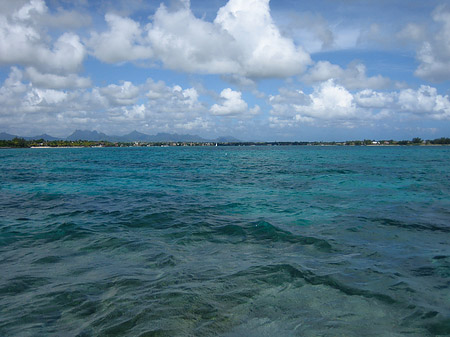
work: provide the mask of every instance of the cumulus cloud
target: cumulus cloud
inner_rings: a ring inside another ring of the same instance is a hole
[[[429,86],[422,85],[419,89],[415,90],[411,89],[405,89],[401,91],[398,96],[398,106],[402,111],[411,112],[423,116],[429,116],[435,119],[450,119],[450,101],[448,95],[442,96],[437,93],[437,89]]]
[[[57,73],[74,73],[79,69],[86,55],[85,49],[78,35],[71,33],[65,33],[58,37],[52,46],[49,42],[51,38],[45,34],[37,23],[36,17],[38,18],[47,12],[47,8],[43,0],[32,0],[8,15],[0,14],[0,64],[5,65],[16,65],[33,66],[41,71]]]
[[[359,107],[373,109],[373,108],[378,109],[383,109],[390,108],[394,102],[396,98],[396,94],[394,93],[377,92],[371,89],[367,89],[356,93],[354,97],[356,103]]]
[[[211,121],[207,120],[203,117],[196,117],[196,118],[185,123],[178,123],[173,126],[177,129],[189,131],[194,130],[208,130],[212,128],[214,124]]]
[[[350,63],[346,69],[344,69],[339,66],[326,61],[319,61],[312,67],[308,71],[302,78],[303,81],[309,84],[313,84],[318,83],[332,79],[341,84],[350,90],[367,88],[370,89],[381,89],[386,88],[392,83],[389,79],[380,75],[368,77],[366,73],[367,70],[365,65],[359,62],[353,61],[355,62]]]
[[[336,84],[333,80],[328,80],[315,87],[313,92],[307,95],[300,91],[294,91],[284,90],[280,92],[280,95],[270,96],[269,101],[272,106],[271,114],[278,117],[271,122],[278,120],[286,119],[298,122],[313,122],[316,120],[337,120],[341,119],[346,121],[356,117],[357,107],[354,101],[353,96],[348,90],[341,86]]]
[[[48,112],[52,112],[56,111],[58,106],[67,101],[68,97],[67,92],[59,90],[35,88],[30,84],[23,83],[23,74],[18,68],[13,67],[9,76],[5,81],[3,85],[0,89],[0,114],[4,116],[8,116],[12,114],[21,119],[29,113]]]
[[[297,118],[304,116],[309,117],[314,117],[323,119],[332,118],[349,118],[355,115],[356,109],[352,94],[348,90],[341,86],[336,84],[331,80],[329,80],[316,87],[313,93],[309,95],[311,102],[308,106],[296,106]]]
[[[27,93],[25,100],[26,104],[30,106],[39,107],[51,107],[59,104],[63,102],[67,99],[67,92],[50,89],[40,89],[34,88]]]
[[[128,81],[124,81],[122,85],[118,85],[112,84],[100,89],[100,93],[109,101],[112,106],[119,106],[130,105],[135,104],[137,100],[140,93],[140,89],[132,84],[132,83]]]
[[[241,92],[234,91],[229,88],[222,90],[220,96],[223,100],[222,104],[214,104],[210,110],[214,115],[229,116],[237,115],[245,113],[247,111],[248,107],[247,103],[243,100],[241,96],[242,96]]]
[[[154,81],[149,79],[145,85],[146,95],[147,99],[146,106],[146,121],[149,126],[158,131],[171,132],[175,131],[179,132],[183,132],[195,130],[199,132],[209,131],[215,125],[209,118],[207,108],[204,103],[199,101],[199,94],[195,88],[183,88],[179,85],[169,86],[162,81]]]
[[[311,100],[309,96],[305,94],[302,90],[291,90],[284,88],[279,89],[280,94],[275,96],[271,95],[268,100],[270,105],[272,106],[271,114],[276,115],[281,117],[285,117],[288,119],[292,118],[294,110],[298,107],[303,106],[307,106],[311,104]],[[272,122],[277,121],[281,122],[284,118],[275,117],[277,118],[272,118]]]
[[[19,105],[23,96],[27,91],[29,86],[28,86],[22,82],[23,76],[22,72],[16,67],[13,67],[8,77],[4,82],[2,87],[0,89],[0,110],[3,115],[9,115],[17,106],[19,102]]]
[[[154,131],[177,131],[190,130],[203,127],[210,124],[206,118],[207,110],[203,104],[199,102],[197,90],[193,88],[183,88],[178,85],[168,86],[162,81],[155,82],[149,79],[146,83],[138,86],[126,81],[121,85],[110,85],[92,92],[90,99],[99,102],[103,102],[109,121],[108,123],[116,128],[129,128],[141,129],[144,127]]]
[[[152,111],[158,114],[172,115],[172,117],[182,116],[184,112],[187,115],[194,113],[205,111],[205,107],[198,100],[199,95],[195,88],[191,88],[183,89],[180,85],[168,86],[162,81],[155,82],[149,79],[146,85],[148,91],[147,91],[146,95],[148,99],[148,104]]]
[[[23,71],[13,66],[8,77],[0,88],[0,125],[7,125],[12,129],[19,125],[21,130],[36,130],[53,133],[57,135],[70,132],[77,128],[94,128],[110,132],[126,133],[132,128],[150,132],[168,132],[192,130],[203,131],[211,129],[214,125],[207,107],[199,101],[199,95],[195,88],[183,88],[179,85],[167,86],[163,81],[155,82],[150,79],[145,83],[138,85],[128,81],[103,87],[85,88],[78,88],[70,90],[58,90],[35,86],[31,81],[29,76],[30,68]],[[25,125],[23,121],[34,121]]]
[[[433,20],[440,25],[440,30],[422,44],[417,53],[417,59],[421,62],[415,73],[416,76],[435,82],[442,82],[450,79],[450,6],[442,6],[437,8],[433,15]]]
[[[243,116],[247,114],[255,115],[260,113],[260,107],[256,105],[255,107],[249,110],[248,105],[242,98],[242,93],[238,91],[234,91],[230,88],[226,88],[221,92],[220,96],[223,101],[219,104],[215,104],[210,108],[211,114],[218,116]]]
[[[239,51],[235,45],[232,36],[221,30],[212,23],[196,18],[191,11],[187,0],[184,5],[174,11],[170,11],[163,5],[156,11],[151,28],[148,33],[148,37],[155,51],[156,56],[163,64],[167,68],[191,72],[210,73],[224,74],[233,72],[240,68],[240,64],[238,59]]]
[[[88,78],[81,77],[75,74],[61,75],[52,74],[46,73],[42,73],[33,67],[27,67],[25,73],[28,79],[32,82],[34,86],[45,88],[54,89],[65,89],[82,88],[86,88],[91,86],[91,80]]]
[[[255,78],[292,76],[302,73],[311,62],[309,54],[291,40],[281,35],[270,14],[269,0],[231,0],[219,10],[213,23],[195,17],[190,8],[190,2],[186,0],[169,9],[163,3],[154,14],[152,22],[143,27],[131,19],[109,14],[105,17],[110,29],[103,33],[93,33],[88,43],[94,55],[103,61],[112,63],[142,59],[150,59],[161,62],[166,68],[184,71],[211,74],[235,74],[245,77]]]
[[[105,15],[105,20],[108,24],[109,30],[100,34],[93,32],[87,44],[93,51],[94,56],[103,61],[109,63],[116,63],[126,61],[131,61],[153,57],[152,47],[148,46],[148,41],[142,36],[143,30],[140,24],[131,19],[118,16],[119,15],[109,13]]]
[[[418,89],[403,89],[399,91],[383,92],[367,89],[352,93],[331,79],[314,87],[314,91],[308,95],[299,90],[280,89],[280,95],[270,96],[268,103],[272,106],[270,122],[271,127],[283,127],[290,126],[300,123],[312,123],[316,125],[327,125],[331,122],[335,125],[351,127],[375,120],[390,118],[397,116],[443,120],[450,120],[450,101],[447,95],[443,96],[438,94],[437,89],[429,86],[422,86]]]
[[[300,47],[295,46],[292,40],[282,36],[278,28],[274,23],[270,13],[269,0],[230,0],[226,5],[219,10],[214,23],[230,34],[234,39],[238,45],[240,52],[242,53],[240,63],[245,76],[250,77],[284,77],[302,73],[307,65],[311,63],[309,55]]]

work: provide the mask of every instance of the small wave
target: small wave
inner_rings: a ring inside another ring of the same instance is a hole
[[[386,226],[394,227],[413,230],[424,231],[438,231],[446,233],[450,233],[450,227],[434,224],[420,223],[414,222],[416,223],[410,223],[388,218],[362,218],[370,221]]]
[[[61,257],[55,256],[48,256],[37,259],[32,263],[34,264],[51,264],[60,262],[62,259]]]
[[[442,319],[437,319],[436,322],[431,323],[426,325],[426,327],[430,332],[431,333],[436,336],[449,336],[450,334],[450,318],[440,318]]]
[[[49,230],[37,233],[33,238],[39,240],[43,240],[46,242],[52,242],[61,240],[64,241],[76,240],[87,236],[91,234],[91,231],[75,223],[71,222],[65,222],[58,225],[52,224],[48,225],[47,227]]]
[[[127,246],[127,245],[131,242],[127,240],[122,238],[114,237],[108,237],[103,237],[97,238],[94,240],[90,240],[90,243],[86,246],[81,249],[81,250],[86,252],[105,251],[119,249]]]
[[[302,270],[290,264],[278,264],[276,265],[272,265],[252,267],[244,271],[238,272],[235,276],[243,276],[259,280],[273,284],[279,285],[285,282],[292,282],[297,279],[300,279],[309,284],[314,285],[324,285],[342,292],[347,295],[354,296],[361,296],[367,298],[373,298],[378,300],[387,304],[394,304],[398,302],[388,295],[374,292],[349,286],[342,283],[337,280],[330,275],[318,275],[309,270]]]
[[[49,283],[49,279],[41,277],[25,276],[22,276],[13,278],[6,282],[6,284],[0,288],[0,295],[17,295],[40,286],[42,286]]]
[[[176,222],[173,212],[166,211],[164,212],[156,212],[152,213],[139,217],[132,217],[129,219],[120,221],[119,224],[122,226],[133,228],[144,228],[146,227],[158,229],[162,229],[170,227]]]
[[[330,168],[331,169],[325,169],[318,171],[319,173],[324,174],[337,174],[341,175],[346,174],[354,174],[358,172],[352,170],[346,169],[337,169],[339,168],[334,169]]]
[[[311,245],[323,252],[331,252],[333,249],[330,243],[323,239],[322,239],[294,234],[290,232],[279,228],[265,221],[259,221],[247,224],[246,226],[232,225],[227,225],[218,227],[214,229],[215,234],[223,236],[228,236],[241,239],[238,241],[244,241],[257,243],[270,242],[280,242],[304,245]]]

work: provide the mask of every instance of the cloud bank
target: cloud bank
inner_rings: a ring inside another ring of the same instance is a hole
[[[271,126],[276,127],[292,126],[299,123],[309,123],[321,126],[327,126],[331,123],[345,127],[353,127],[370,123],[377,120],[412,116],[442,120],[450,120],[450,100],[448,95],[443,96],[438,94],[436,88],[424,85],[417,89],[407,89],[391,92],[380,92],[368,89],[352,93],[341,85],[337,84],[331,79],[315,86],[313,92],[307,95],[301,89],[296,91],[281,89],[279,95],[269,96],[269,103],[272,107],[271,114]]]
[[[86,2],[69,4],[65,1],[24,0],[0,1],[0,64],[3,76],[0,88],[0,130],[24,134],[46,132],[63,135],[77,128],[94,129],[111,133],[126,133],[133,129],[148,132],[197,132],[201,134],[255,134],[257,129],[264,138],[269,128],[280,130],[305,127],[346,129],[385,125],[398,129],[407,124],[450,125],[450,106],[446,81],[450,80],[450,6],[443,5],[423,16],[424,20],[419,22],[405,20],[392,31],[380,22],[358,22],[359,26],[331,23],[323,14],[312,12],[294,12],[285,23],[286,12],[271,9],[269,0],[229,0],[206,18],[187,0],[180,0],[151,7],[151,13],[138,11],[149,6],[136,1],[130,10],[124,10],[125,2],[95,6]],[[394,66],[378,73],[376,58],[362,48],[370,48],[388,58],[402,47],[413,62],[404,66],[400,58],[394,59]],[[365,56],[363,60],[353,57],[353,53]]]

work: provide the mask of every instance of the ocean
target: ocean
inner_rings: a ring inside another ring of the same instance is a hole
[[[44,149],[0,149],[0,336],[374,336],[450,336],[450,147],[419,147],[258,146],[254,147],[183,147]]]

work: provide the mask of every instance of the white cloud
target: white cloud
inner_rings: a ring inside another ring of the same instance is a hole
[[[259,105],[255,105],[253,108],[249,109],[249,115],[252,116],[259,115],[261,113],[261,109]]]
[[[48,74],[43,74],[33,67],[27,67],[25,73],[28,79],[32,82],[34,86],[45,88],[54,89],[84,88],[91,87],[91,82],[89,78],[80,77],[75,74],[64,75]]]
[[[22,72],[16,67],[13,67],[8,77],[5,81],[3,85],[0,89],[0,110],[1,114],[8,115],[13,111],[20,105],[22,101],[22,96],[28,91],[28,86],[22,82],[23,76]]]
[[[131,106],[131,108],[127,107],[123,107],[120,115],[116,118],[115,119],[127,121],[133,120],[142,121],[146,120],[147,110],[144,104],[139,104],[141,105],[137,105]]]
[[[312,67],[308,71],[302,78],[302,80],[309,84],[313,84],[318,83],[332,79],[341,84],[350,90],[367,88],[370,89],[380,89],[388,87],[391,83],[389,79],[380,75],[368,77],[366,73],[366,67],[364,64],[355,61],[349,64],[345,70],[339,66],[326,61],[319,61]]]
[[[225,74],[233,72],[240,68],[238,57],[239,53],[231,36],[225,32],[222,31],[212,23],[196,18],[191,11],[188,2],[183,7],[179,8],[175,11],[170,11],[163,5],[156,11],[151,28],[148,33],[148,37],[154,49],[157,59],[161,60],[165,67],[172,69],[192,72]]]
[[[155,130],[169,132],[177,131],[178,132],[195,131],[202,133],[211,130],[215,124],[210,119],[208,115],[208,111],[205,105],[199,101],[199,94],[195,88],[189,88],[183,89],[180,85],[168,86],[162,81],[155,82],[149,79],[145,85],[147,101],[146,106],[146,120],[150,126]]]
[[[164,131],[168,132],[194,130],[205,132],[206,128],[212,128],[214,124],[205,105],[199,102],[199,96],[195,88],[183,88],[178,85],[168,86],[163,82],[156,82],[149,80],[144,84],[136,85],[128,81],[118,84],[112,84],[105,87],[81,88],[74,90],[59,90],[40,88],[35,87],[32,82],[26,82],[28,78],[20,69],[13,67],[8,77],[0,88],[0,125],[8,125],[11,129],[17,126],[24,130],[38,130],[59,135],[70,132],[77,128],[95,128],[113,133],[126,133],[133,129],[137,129],[151,133]],[[32,121],[32,123],[24,123],[24,121]]]
[[[80,67],[86,55],[85,49],[78,36],[72,33],[65,33],[57,39],[54,45],[53,51],[49,53],[45,51],[43,57],[48,57],[46,63],[46,67],[51,70],[54,70],[61,73],[70,72],[76,72]]]
[[[299,122],[312,122],[316,120],[347,120],[357,118],[357,107],[354,101],[352,94],[343,87],[337,84],[332,80],[328,80],[315,87],[313,93],[307,95],[300,91],[294,91],[284,90],[280,91],[280,95],[270,97],[269,102],[272,106],[271,114],[278,116],[278,120],[285,119],[289,119]]]
[[[185,123],[178,123],[174,125],[176,129],[189,131],[194,130],[209,130],[213,125],[214,124],[210,121],[206,120],[202,117],[196,117],[196,118]]]
[[[307,72],[302,78],[304,82],[311,84],[325,81],[329,79],[334,79],[338,78],[343,77],[344,71],[340,66],[331,63],[327,61],[319,61],[312,67]]]
[[[109,101],[112,106],[122,106],[135,104],[137,100],[140,93],[140,89],[132,84],[131,82],[125,81],[122,85],[118,85],[112,84],[100,89],[100,93]]]
[[[30,106],[41,107],[50,107],[55,106],[65,101],[68,96],[66,92],[50,89],[40,89],[34,88],[26,94],[25,103]]]
[[[248,111],[248,105],[242,98],[242,93],[238,91],[234,91],[230,88],[226,88],[221,92],[220,96],[222,100],[222,104],[215,104],[210,108],[211,114],[219,116],[237,116],[246,114]],[[252,110],[254,113],[258,111],[257,107],[256,110]]]
[[[284,77],[302,73],[307,65],[311,63],[309,55],[300,47],[296,47],[292,40],[282,36],[279,30],[273,21],[270,13],[269,0],[230,0],[226,5],[219,10],[214,23],[226,31],[233,37],[242,53],[240,63],[243,70],[243,75],[249,77]]]
[[[438,94],[436,88],[428,86],[422,85],[419,89],[415,90],[411,89],[405,89],[401,91],[398,96],[398,105],[401,111],[414,113],[419,115],[426,116],[439,120],[444,119],[450,119],[450,101],[448,96],[443,96]]]
[[[205,107],[198,100],[199,95],[195,88],[191,88],[183,89],[181,86],[177,85],[171,87],[166,85],[163,81],[155,82],[149,79],[146,85],[147,90],[146,95],[148,99],[148,105],[154,114],[170,115],[173,117],[181,117],[184,113],[187,115],[195,114],[206,111]]]
[[[313,93],[309,95],[312,103],[308,106],[296,106],[296,112],[298,112],[297,116],[315,117],[320,119],[337,118],[350,118],[354,116],[356,111],[356,106],[353,100],[352,94],[343,87],[335,84],[332,80],[329,80],[316,87]]]
[[[280,94],[275,96],[269,96],[269,103],[272,107],[271,114],[283,117],[284,118],[276,118],[271,122],[280,121],[285,118],[292,119],[296,107],[301,106],[307,106],[311,104],[311,98],[300,90],[290,90],[283,88],[279,89]]]
[[[17,68],[13,67],[9,76],[5,81],[0,89],[0,115],[9,116],[12,114],[14,117],[22,119],[27,113],[50,112],[56,111],[58,106],[66,102],[69,96],[67,92],[59,90],[34,88],[31,84],[23,84],[23,73]]]
[[[272,116],[269,120],[271,127],[285,127],[292,126],[298,123],[311,123],[318,126],[327,126],[331,124],[346,127],[354,127],[358,125],[364,125],[372,121],[389,118],[394,121],[398,118],[418,118],[440,120],[450,120],[450,101],[448,96],[439,95],[436,88],[428,86],[421,86],[418,90],[408,89],[391,92],[381,92],[367,89],[352,93],[342,86],[337,84],[331,79],[314,87],[314,91],[308,95],[304,94],[301,90],[295,90],[280,89],[280,95],[270,96],[268,103],[272,106],[271,114]]]
[[[433,20],[440,25],[439,31],[430,36],[428,40],[424,41],[417,53],[417,59],[421,62],[415,73],[416,76],[435,82],[442,82],[450,79],[450,7],[441,6],[436,9],[433,16]]]
[[[152,50],[147,41],[142,37],[143,30],[138,23],[128,18],[121,17],[115,14],[110,13],[105,15],[105,19],[108,25],[109,30],[100,34],[93,32],[87,44],[93,51],[94,56],[103,61],[109,63],[116,63],[126,61],[131,61],[149,58],[153,56]]]
[[[85,49],[78,36],[72,33],[65,33],[58,37],[52,46],[50,37],[46,35],[38,23],[40,17],[48,11],[44,1],[40,0],[32,0],[15,10],[11,15],[0,14],[0,64],[7,65],[16,65],[33,66],[41,71],[57,73],[74,73],[79,69],[86,55]]]
[[[292,76],[302,73],[311,62],[309,55],[302,48],[295,45],[292,40],[282,36],[272,19],[269,6],[269,0],[231,0],[219,10],[213,23],[195,17],[190,8],[190,2],[186,0],[171,10],[162,4],[154,14],[152,22],[143,27],[131,19],[108,13],[105,18],[109,27],[108,31],[101,33],[93,33],[88,43],[94,55],[102,61],[113,63],[143,59],[159,61],[167,68],[177,70],[210,74],[236,74],[243,77],[255,78]]]
[[[367,89],[356,93],[354,96],[355,101],[359,107],[365,108],[369,108],[382,109],[390,108],[394,102],[396,98],[395,93],[391,93],[377,92],[371,89]]]

